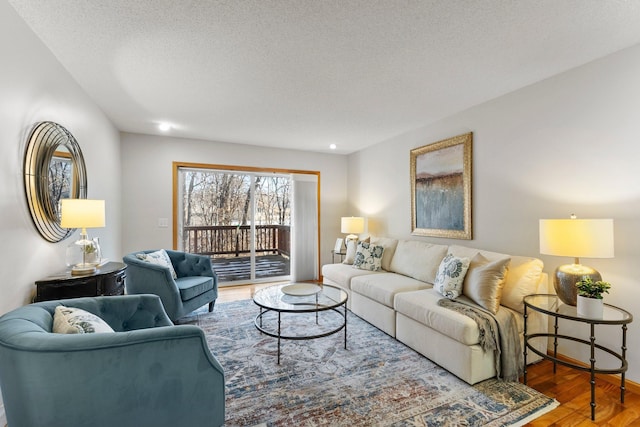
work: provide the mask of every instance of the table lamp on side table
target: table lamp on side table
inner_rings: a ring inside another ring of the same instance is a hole
[[[96,265],[93,263],[88,263],[86,257],[88,248],[93,247],[95,249],[93,241],[88,238],[86,228],[96,228],[105,226],[105,200],[77,199],[61,199],[61,227],[66,228],[81,228],[80,238],[74,243],[79,246],[82,253],[82,262],[72,266],[71,275],[79,275],[90,274],[96,271]]]
[[[350,240],[357,240],[358,238],[357,234],[364,232],[364,217],[341,217],[341,233],[348,234],[345,239],[345,247]]]
[[[577,219],[573,214],[570,219],[543,219],[539,220],[540,253],[548,255],[574,257],[574,263],[560,266],[556,269],[554,279],[554,287],[559,298],[566,304],[575,306],[577,298],[576,282],[584,278],[590,277],[594,282],[602,280],[600,273],[594,269],[580,264],[579,258],[614,258],[613,219]]]

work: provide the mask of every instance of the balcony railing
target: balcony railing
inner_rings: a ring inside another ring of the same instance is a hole
[[[183,246],[186,252],[207,255],[214,257],[236,257],[250,253],[250,225],[243,226],[183,226],[184,234]],[[276,225],[256,225],[255,230],[255,253],[267,254],[267,253],[290,256],[290,226]]]

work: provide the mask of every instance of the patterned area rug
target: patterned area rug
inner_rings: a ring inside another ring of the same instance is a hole
[[[277,339],[262,334],[255,328],[254,319],[260,309],[250,300],[217,304],[212,314],[201,308],[178,323],[199,325],[205,332],[210,349],[224,367],[226,380],[226,426],[506,426],[521,425],[555,408],[557,402],[520,383],[507,383],[492,379],[470,386],[434,363],[349,312],[348,317],[348,343],[345,351],[343,331],[327,337],[305,341],[282,340],[281,365],[276,364]],[[312,331],[316,328],[314,315],[283,314],[282,323],[288,333]],[[341,320],[334,312],[321,313],[319,328],[329,329]],[[276,327],[276,317],[271,316],[263,326]]]

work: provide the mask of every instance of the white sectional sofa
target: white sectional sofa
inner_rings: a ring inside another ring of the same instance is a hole
[[[496,376],[496,362],[492,351],[484,352],[480,345],[480,330],[477,323],[469,317],[451,309],[440,306],[437,301],[445,297],[432,287],[441,262],[447,254],[470,259],[483,259],[491,262],[509,258],[507,271],[497,294],[500,302],[499,310],[510,310],[514,312],[521,346],[523,342],[523,296],[536,293],[548,293],[548,276],[542,271],[543,263],[540,259],[491,252],[457,245],[448,246],[428,243],[423,241],[371,237],[371,244],[384,247],[380,271],[372,271],[355,268],[349,254],[344,263],[323,265],[322,269],[323,283],[337,286],[344,289],[349,295],[348,306],[352,312],[425,356],[470,384]],[[530,310],[527,326],[529,333],[547,332],[547,323],[543,316]],[[546,342],[535,340],[540,351],[546,352]],[[462,294],[458,299],[474,305],[473,301]],[[474,266],[473,261],[466,276],[470,276]],[[529,363],[539,360],[528,356]]]

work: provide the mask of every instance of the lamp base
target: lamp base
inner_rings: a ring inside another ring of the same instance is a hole
[[[74,265],[71,270],[71,275],[75,276],[78,275],[86,275],[95,273],[97,270],[96,266],[94,264],[82,263],[80,264]]]
[[[594,269],[580,264],[569,264],[560,266],[555,270],[554,283],[555,292],[563,303],[574,306],[577,304],[577,292],[576,283],[581,280],[588,277],[595,281],[593,282],[602,280],[600,273]]]

